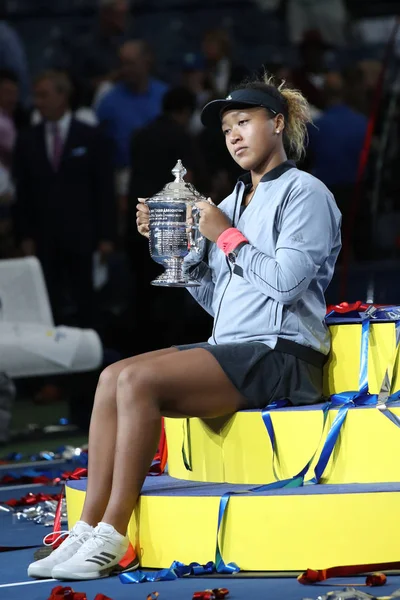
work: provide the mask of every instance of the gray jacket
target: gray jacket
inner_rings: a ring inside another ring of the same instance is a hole
[[[207,259],[196,268],[195,274],[201,283],[201,287],[188,289],[198,303],[214,317],[213,333],[208,342],[212,344],[259,341],[275,349],[278,338],[306,346],[326,355],[330,348],[330,336],[324,321],[326,311],[324,293],[332,278],[337,257],[341,247],[340,225],[341,215],[330,192],[323,183],[311,175],[296,168],[293,162],[287,161],[265,175],[259,184],[251,202],[241,215],[241,199],[250,180],[249,173],[240,178],[233,192],[218,206],[250,242],[242,247],[233,266],[216,244],[209,244]]]

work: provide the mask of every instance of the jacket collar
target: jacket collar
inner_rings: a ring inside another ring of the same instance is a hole
[[[297,168],[295,162],[291,160],[287,160],[282,163],[268,172],[261,178],[260,182],[266,182],[274,180],[279,178],[283,174],[287,171],[293,168]],[[238,178],[238,182],[242,182],[246,185],[251,184],[251,177],[250,172],[248,172]]]

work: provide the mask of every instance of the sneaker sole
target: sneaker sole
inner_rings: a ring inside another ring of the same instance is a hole
[[[52,577],[52,569],[46,568],[40,568],[30,567],[32,566],[28,567],[27,573],[28,577],[31,577],[37,579],[51,579]]]
[[[91,572],[84,573],[70,572],[57,567],[53,568],[51,576],[53,578],[65,581],[80,580],[89,580],[94,579],[105,578],[111,576],[119,575],[119,574],[136,570],[139,568],[139,562],[137,561],[130,566],[123,568],[118,564],[108,568],[102,570]]]

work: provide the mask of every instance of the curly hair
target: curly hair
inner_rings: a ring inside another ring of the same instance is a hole
[[[286,110],[285,121],[285,127],[283,131],[283,143],[289,158],[298,161],[305,155],[305,149],[308,138],[307,124],[312,122],[309,103],[300,91],[287,86],[284,80],[277,85],[273,76],[265,74],[263,78],[252,80],[246,80],[235,89],[254,89],[267,91],[272,96],[281,101]]]

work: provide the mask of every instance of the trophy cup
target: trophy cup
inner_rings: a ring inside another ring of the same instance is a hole
[[[165,271],[150,283],[155,286],[176,287],[190,287],[200,285],[189,273],[189,268],[201,262],[205,254],[207,240],[199,231],[200,212],[195,202],[207,200],[189,183],[183,180],[187,172],[179,159],[172,172],[176,180],[166,184],[162,191],[147,199],[146,203],[149,207],[149,241],[150,255],[154,261],[164,266]]]

